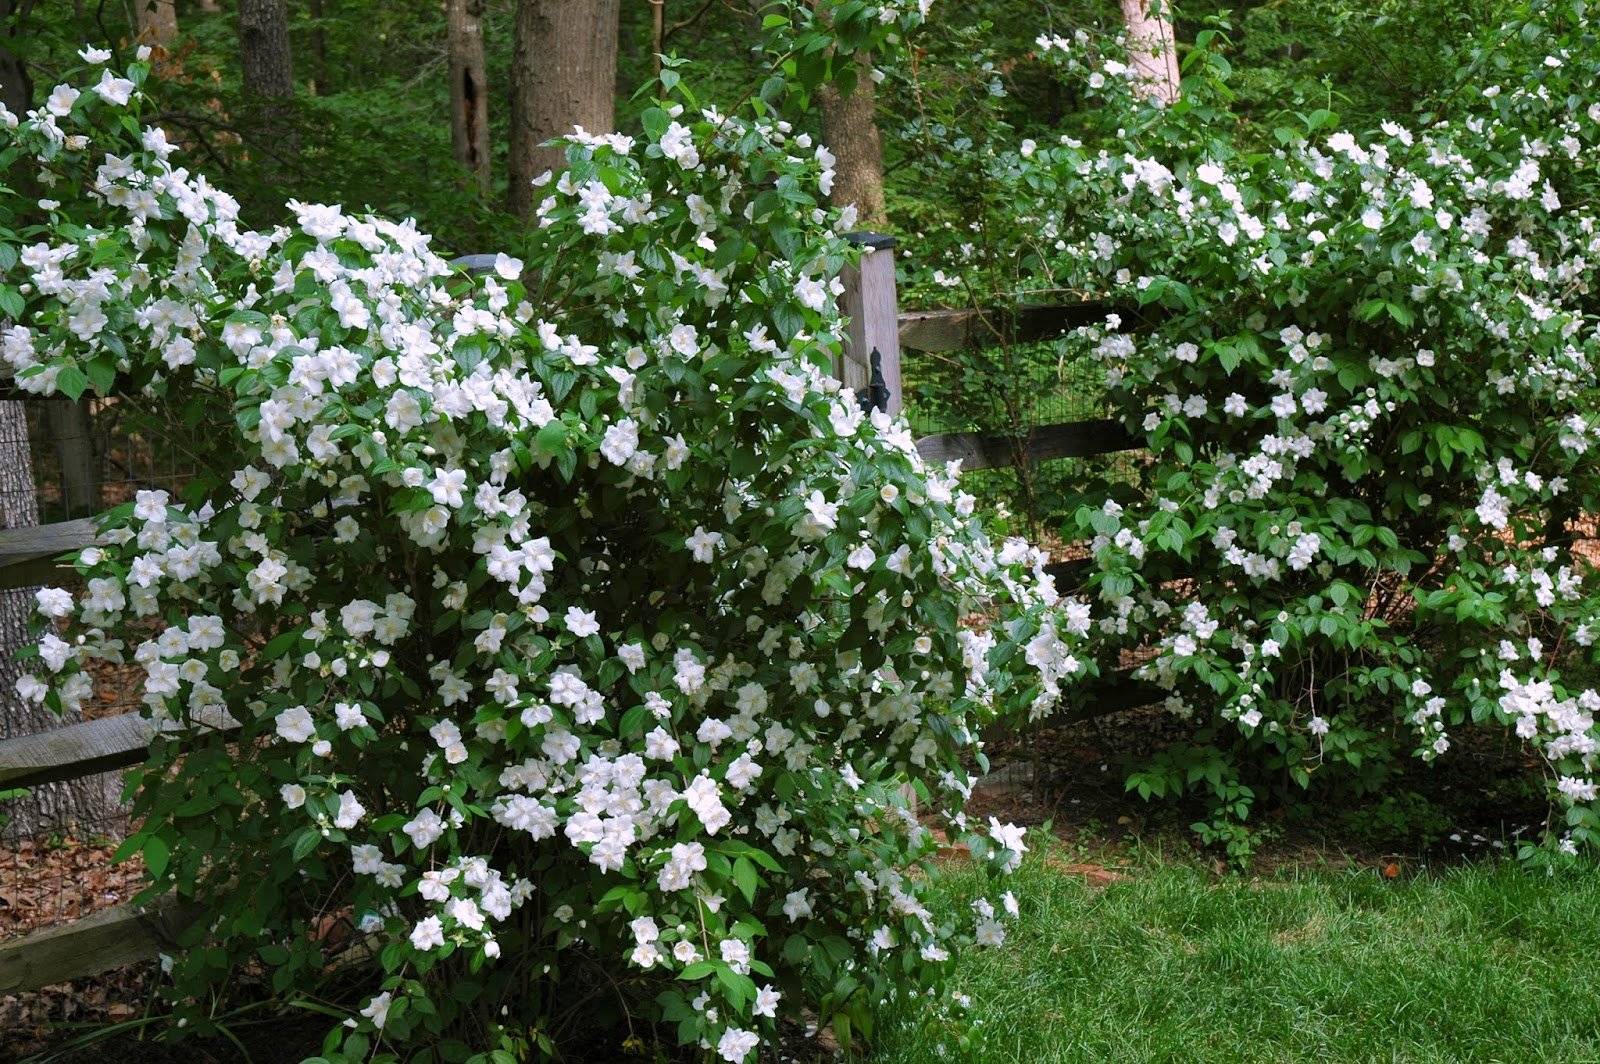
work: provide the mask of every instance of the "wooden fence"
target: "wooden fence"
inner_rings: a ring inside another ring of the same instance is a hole
[[[843,382],[892,412],[901,410],[901,349],[941,352],[1051,339],[1073,328],[1101,321],[1113,308],[1097,303],[973,310],[898,311],[892,238],[865,233],[855,238],[865,249],[860,266],[846,270],[843,309],[850,319],[846,347],[838,373]],[[59,926],[0,942],[0,995],[109,971],[174,948],[177,936],[193,917],[193,910],[167,897],[145,906],[123,905]],[[48,732],[0,741],[0,790],[29,787],[129,767],[144,761],[159,726],[136,713],[65,726]],[[1027,462],[1115,453],[1143,446],[1112,420],[1090,420],[1034,427],[1023,436],[969,432],[928,436],[916,441],[919,452],[930,461],[961,460],[965,469],[1006,467],[1021,457]],[[61,558],[93,543],[94,521],[83,519],[0,532],[0,589],[72,580],[74,570]],[[1161,696],[1154,688],[1123,678],[1093,693],[1092,704],[1077,706],[1069,719],[1087,719],[1150,703]],[[197,723],[225,732],[238,726],[223,712]],[[469,256],[456,262],[470,271],[492,267],[492,256]],[[1060,576],[1069,576],[1078,566],[1068,563],[1050,567]]]

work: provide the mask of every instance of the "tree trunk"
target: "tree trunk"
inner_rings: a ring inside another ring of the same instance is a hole
[[[137,37],[143,43],[164,46],[168,45],[178,36],[178,28],[176,0],[134,0]]]
[[[19,119],[32,107],[32,84],[25,62],[11,48],[11,43],[22,38],[20,23],[30,5],[12,0],[0,0],[0,102]]]
[[[665,23],[664,12],[666,0],[649,0],[652,11],[651,55],[653,71],[658,78],[661,73],[662,67],[662,55],[665,45]]]
[[[448,0],[447,13],[449,72],[451,80],[452,138],[455,159],[471,177],[481,195],[488,192],[491,174],[488,117],[486,65],[483,29],[484,0]]]
[[[1164,103],[1171,103],[1178,99],[1180,80],[1174,31],[1168,0],[1120,0],[1127,32],[1130,57],[1136,73],[1136,84],[1141,92]]]
[[[245,93],[260,106],[263,124],[256,148],[265,153],[291,156],[298,151],[298,139],[293,127],[288,102],[293,96],[293,75],[286,0],[239,0],[239,43]]]
[[[852,58],[858,74],[853,89],[847,96],[830,83],[819,90],[825,144],[835,157],[835,174],[830,194],[833,204],[841,208],[854,204],[858,215],[857,227],[865,229],[882,229],[888,224],[885,204],[882,145],[876,121],[875,83],[871,79],[871,57],[863,51]]]
[[[90,834],[115,834],[123,828],[119,777],[113,772],[37,786],[23,799],[0,803],[0,818],[7,820],[0,832],[4,837],[32,837],[77,829]],[[0,590],[0,739],[47,731],[79,720],[76,714],[63,717],[46,707],[26,702],[15,695],[16,680],[29,670],[16,660],[16,651],[30,643],[27,625],[35,605],[34,588]],[[7,528],[37,526],[39,516],[29,448],[27,420],[23,402],[0,400],[0,524]]]
[[[204,13],[212,14],[221,12],[221,8],[218,0],[199,0],[199,10]]]
[[[543,141],[568,133],[578,124],[590,132],[605,133],[613,130],[619,11],[619,0],[518,0],[512,73],[508,207],[523,218],[531,214],[535,202],[534,177],[563,165],[565,155],[560,148],[540,146]]]
[[[327,61],[326,30],[323,23],[326,16],[324,0],[310,0],[309,11],[314,24],[310,34],[313,70],[312,90],[315,96],[329,96],[333,91],[328,71]]]

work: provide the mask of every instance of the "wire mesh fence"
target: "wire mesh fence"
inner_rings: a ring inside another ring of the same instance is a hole
[[[203,466],[204,441],[165,405],[143,399],[109,398],[71,402],[63,400],[32,400],[21,403],[26,411],[28,460],[41,523],[90,516],[133,498],[137,491],[148,489],[180,490]],[[14,442],[8,442],[0,460],[15,462],[22,456],[13,453]]]
[[[94,819],[80,820],[61,828],[34,827],[31,834],[0,841],[0,940],[78,919],[100,909],[130,901],[142,886],[142,868],[137,857],[115,864],[111,857],[129,828],[126,813],[113,808]],[[5,803],[0,803],[0,815],[4,815]]]

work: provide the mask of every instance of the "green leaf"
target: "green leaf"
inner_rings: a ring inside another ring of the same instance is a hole
[[[80,398],[89,385],[89,379],[74,363],[67,363],[59,372],[56,379],[58,390],[69,399],[76,400]]]
[[[670,124],[671,120],[666,111],[657,107],[652,107],[645,110],[641,116],[641,122],[645,131],[653,141],[659,141],[665,133]]]
[[[555,455],[561,453],[565,447],[567,439],[567,428],[561,420],[552,420],[539,429],[535,437],[535,442],[540,451],[549,455]]]
[[[733,868],[733,877],[736,885],[744,896],[747,903],[753,904],[755,892],[759,881],[755,868],[748,858],[741,856],[734,861]]]
[[[303,632],[303,628],[297,627],[281,633],[270,641],[263,650],[260,660],[271,661],[281,657],[289,651],[301,637]]]
[[[150,836],[145,840],[141,852],[152,879],[159,880],[163,875],[168,865],[169,859],[169,849],[166,843],[158,836]]]
[[[306,828],[299,833],[294,842],[292,852],[293,860],[297,862],[303,859],[313,851],[320,841],[321,837],[317,829],[313,828]]]

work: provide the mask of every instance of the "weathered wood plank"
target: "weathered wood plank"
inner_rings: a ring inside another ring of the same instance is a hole
[[[50,557],[92,544],[96,531],[95,521],[89,518],[31,527],[0,529],[0,565],[41,557]]]
[[[23,562],[36,562],[42,558],[53,558],[70,550],[80,550],[94,542],[94,517],[81,517],[73,522],[57,522],[52,525],[36,525],[31,528],[0,528],[0,566],[19,565]]]
[[[68,924],[0,942],[0,994],[24,991],[93,975],[156,957],[159,953],[177,950],[179,938],[200,916],[200,907],[166,896],[141,907],[128,904],[106,909]]]
[[[56,560],[60,555],[92,544],[96,533],[95,520],[88,518],[39,526],[0,530],[0,588],[24,587],[58,580],[71,572],[71,567]]]
[[[847,267],[841,276],[844,286],[840,308],[849,320],[844,353],[837,373],[838,379],[862,397],[868,396],[872,381],[871,352],[877,352],[883,382],[888,392],[886,408],[891,415],[899,413],[903,403],[894,257],[895,241],[891,236],[864,232],[848,234],[847,239],[865,249],[858,265]]]
[[[1027,462],[1069,457],[1083,457],[1143,448],[1144,444],[1111,418],[1041,426],[1034,429],[1023,439],[1022,453]],[[928,462],[961,461],[964,470],[1008,467],[1016,463],[1016,438],[996,433],[950,433],[924,437],[917,441],[917,449]]]
[[[960,309],[911,312],[899,315],[899,341],[903,348],[933,353],[994,346],[1004,341],[1020,343],[1054,339],[1071,329],[1104,322],[1108,314],[1119,313],[1127,316],[1129,308],[1108,302],[1089,301],[1073,304],[1023,306],[1007,309]]]
[[[144,761],[151,741],[159,731],[174,731],[187,726],[170,720],[159,726],[139,714],[132,713],[69,725],[45,732],[0,740],[0,789],[33,786],[127,767]],[[201,727],[228,732],[239,726],[225,711],[210,711],[197,722]]]
[[[497,257],[495,254],[466,254],[451,260],[449,264],[473,275],[481,275],[492,271]]]

